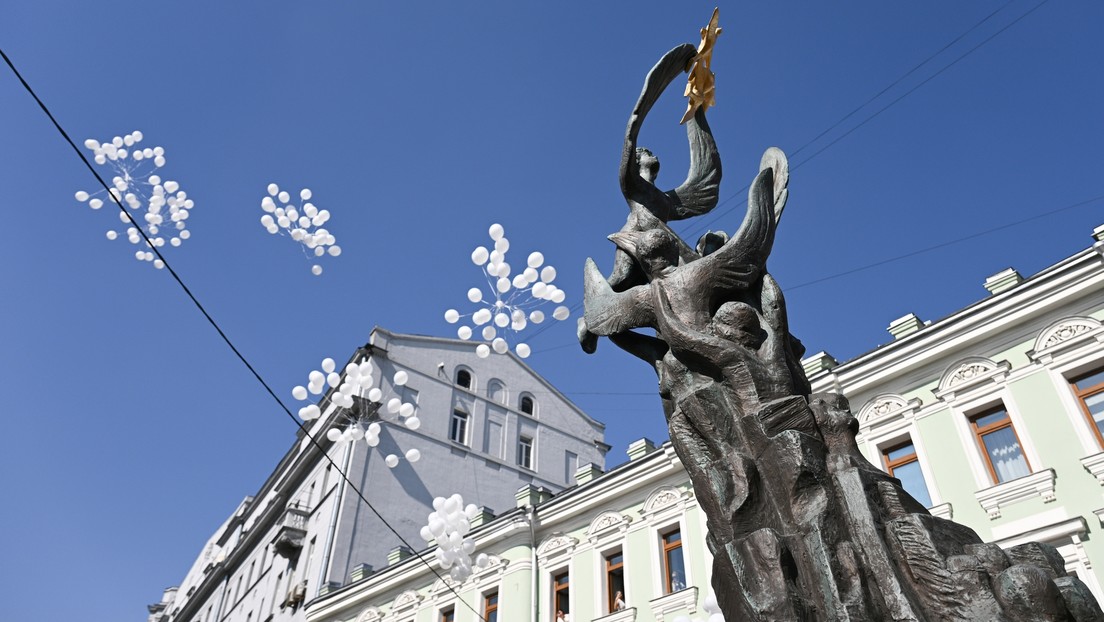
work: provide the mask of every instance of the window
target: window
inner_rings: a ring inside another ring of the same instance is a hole
[[[899,479],[904,489],[918,501],[926,507],[932,507],[931,499],[920,466],[913,443],[909,441],[883,450],[883,461],[888,474]]]
[[[440,622],[455,622],[455,609],[450,607],[450,609],[442,610],[439,618]]]
[[[986,465],[993,480],[997,483],[1001,483],[1029,475],[1031,470],[1006,409],[1003,405],[971,417],[970,423],[986,459]]]
[[[661,535],[662,557],[665,593],[672,593],[686,589],[685,570],[682,553],[681,532],[676,528]]]
[[[553,583],[554,590],[553,597],[553,607],[555,611],[555,619],[560,619],[560,613],[566,614],[570,614],[570,579],[568,571],[564,571],[554,576]]]
[[[526,395],[521,397],[519,406],[522,413],[530,415],[534,415],[534,402],[531,396]]]
[[[1071,380],[1072,387],[1096,437],[1101,446],[1104,447],[1104,369],[1097,370]]]
[[[533,439],[526,436],[520,436],[519,441],[517,455],[517,464],[528,469],[532,469]]]
[[[625,608],[624,593],[625,588],[624,575],[623,554],[620,550],[605,556],[606,589],[608,614]]]
[[[461,369],[456,372],[456,385],[466,389],[472,389],[472,378],[471,373],[467,370]]]
[[[449,438],[454,441],[463,444],[467,444],[468,413],[455,409],[450,420]]]
[[[498,591],[484,595],[484,612],[483,617],[486,622],[497,622],[498,620],[497,614],[498,608]]]

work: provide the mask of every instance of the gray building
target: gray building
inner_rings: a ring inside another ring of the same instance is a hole
[[[377,448],[362,441],[334,442],[327,439],[326,431],[347,419],[347,412],[321,400],[322,416],[308,424],[321,449],[302,433],[255,495],[246,498],[210,539],[178,588],[167,590],[161,602],[150,606],[150,622],[254,622],[302,619],[302,605],[322,593],[407,557],[411,554],[321,454],[324,450],[390,525],[415,549],[426,545],[418,535],[435,497],[460,493],[466,501],[486,508],[484,518],[516,506],[515,491],[528,484],[554,492],[574,485],[577,467],[592,463],[604,469],[604,425],[592,419],[513,354],[478,357],[473,342],[393,333],[377,327],[366,346],[357,350],[349,362],[369,360],[386,400],[393,396],[413,405],[422,425],[412,430],[401,424],[384,423]],[[400,456],[413,447],[423,455],[417,463],[403,460],[393,469],[384,464],[389,453]],[[394,386],[391,381],[399,370],[407,372],[406,386]],[[358,398],[354,411],[371,412],[370,403]]]

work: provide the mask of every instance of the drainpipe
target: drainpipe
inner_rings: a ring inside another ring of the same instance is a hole
[[[334,544],[336,527],[348,483],[345,478],[341,478],[339,491],[331,517],[327,532],[325,544],[323,548],[324,555],[319,572],[319,578],[315,590],[315,596],[321,588],[328,580],[329,571],[328,566],[331,557]],[[345,452],[342,462],[341,473],[348,474],[354,442],[346,443]]]
[[[532,505],[528,505],[526,509],[526,516],[528,521],[530,533],[531,569],[531,613],[530,622],[538,622],[539,618],[539,611],[538,588],[539,579],[537,549],[535,530],[536,507]]]

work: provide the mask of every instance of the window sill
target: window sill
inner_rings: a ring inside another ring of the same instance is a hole
[[[1035,473],[979,491],[975,493],[976,498],[991,520],[1001,517],[1001,507],[1027,499],[1035,497],[1041,497],[1044,503],[1055,501],[1055,483],[1056,477],[1054,469],[1045,469]]]
[[[596,618],[591,622],[635,622],[636,618],[636,608],[630,607],[620,611],[614,612],[598,618]]]
[[[668,614],[679,612],[691,614],[696,613],[697,595],[698,587],[690,587],[649,601],[652,610],[655,614],[658,622],[662,622]]]
[[[1081,462],[1085,469],[1096,478],[1101,485],[1104,485],[1104,452],[1099,453],[1082,458]]]

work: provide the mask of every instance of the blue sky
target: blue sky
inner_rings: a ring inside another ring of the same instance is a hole
[[[378,325],[395,331],[451,336],[442,314],[482,278],[467,258],[494,221],[503,224],[516,254],[538,249],[560,270],[559,284],[576,303],[584,258],[609,266],[613,247],[604,237],[621,226],[626,210],[616,179],[623,129],[646,72],[667,49],[695,39],[712,3],[517,3],[61,2],[42,0],[5,7],[0,44],[77,142],[140,131],[167,150],[166,175],[177,179],[195,201],[189,242],[165,252],[173,267],[282,398],[324,357],[345,358]],[[769,266],[788,294],[792,330],[810,349],[849,359],[888,340],[888,322],[908,312],[936,320],[984,296],[983,278],[1012,265],[1027,276],[1089,245],[1091,228],[1104,222],[1104,201],[1054,211],[1103,194],[1100,147],[1104,126],[1104,44],[1099,35],[1104,5],[1087,1],[1047,2],[821,153],[822,148],[1039,4],[1036,0],[908,3],[867,1],[846,3],[734,3],[720,6],[723,32],[714,55],[718,106],[708,113],[724,162],[723,198],[710,227],[735,230],[762,151],[773,144],[791,154],[790,199]],[[6,619],[134,620],[187,570],[203,542],[243,497],[255,491],[293,440],[294,426],[235,358],[167,274],[135,261],[130,244],[103,238],[116,215],[77,204],[73,192],[94,187],[90,175],[6,68],[0,68],[0,130],[8,233],[0,247],[1,377],[7,420],[0,466],[6,475],[0,526],[6,542],[0,574]],[[575,348],[572,321],[536,337],[531,364],[608,427],[612,466],[638,437],[666,438],[651,371],[606,343],[589,358]],[[344,252],[317,278],[291,240],[269,236],[259,224],[261,196],[270,181],[290,189],[310,186]],[[663,161],[660,186],[677,186],[688,165],[679,88],[674,85],[648,118],[641,138]],[[996,15],[820,140],[803,145],[998,8]],[[807,283],[1050,212],[1047,216],[874,268]],[[694,239],[703,226],[691,223],[679,230]]]

